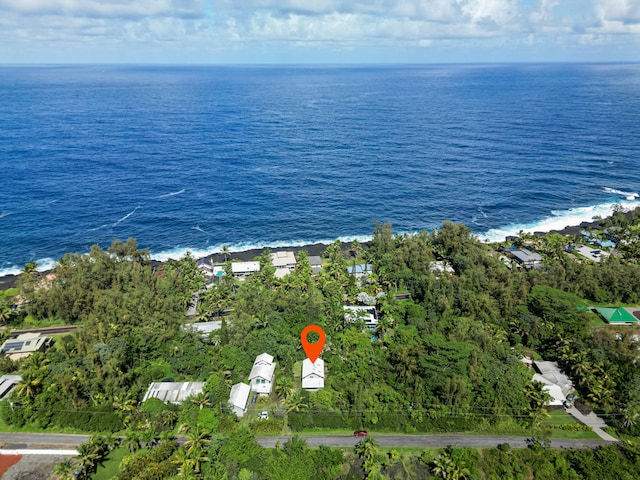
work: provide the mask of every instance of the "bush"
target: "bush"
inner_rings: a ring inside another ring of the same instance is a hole
[[[58,411],[53,414],[51,422],[61,427],[67,427],[80,430],[98,432],[102,431],[109,432],[116,432],[122,430],[124,427],[122,420],[116,413],[111,406],[105,405],[97,407],[86,406],[82,411]]]

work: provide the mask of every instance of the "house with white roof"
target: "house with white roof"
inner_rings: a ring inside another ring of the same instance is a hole
[[[235,413],[238,418],[242,418],[247,410],[248,401],[251,389],[250,386],[244,383],[237,383],[232,386],[230,394],[229,403],[231,410]]]
[[[248,276],[260,271],[260,263],[257,261],[252,261],[248,262],[231,262],[232,272],[235,277],[239,277]]]
[[[534,369],[539,373],[535,373],[531,381],[537,381],[544,384],[543,390],[547,391],[552,398],[547,405],[553,406],[562,406],[565,400],[567,395],[573,391],[573,384],[566,374],[561,370],[556,362],[546,361],[533,361]]]
[[[5,355],[12,360],[17,360],[28,356],[35,352],[45,350],[51,343],[51,339],[38,333],[28,332],[6,340],[0,349],[0,354]]]
[[[344,306],[344,317],[345,323],[355,323],[359,321],[363,321],[367,329],[372,330],[376,329],[378,322],[377,314],[375,306]]]
[[[325,373],[324,362],[322,358],[317,358],[315,362],[311,362],[307,357],[302,364],[302,389],[314,392],[324,387]]]
[[[150,398],[156,398],[166,403],[180,404],[189,397],[197,395],[202,392],[206,382],[153,382],[149,387],[143,398],[143,402]]]
[[[270,394],[273,388],[276,364],[273,357],[266,353],[264,353],[257,356],[249,376],[250,389],[262,396],[266,396]]]
[[[286,269],[292,272],[296,267],[297,261],[293,252],[291,251],[280,251],[271,253],[271,259],[272,263],[276,270],[281,269]]]
[[[0,377],[0,401],[8,397],[13,390],[22,379],[21,375],[4,375]]]

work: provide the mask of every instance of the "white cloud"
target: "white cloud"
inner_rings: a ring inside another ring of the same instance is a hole
[[[0,40],[15,56],[21,47],[35,51],[54,50],[58,43],[77,44],[79,50],[88,44],[120,47],[127,43],[153,45],[172,43],[196,54],[199,48],[202,52],[280,48],[294,49],[343,48],[374,50],[379,47],[401,49],[409,47],[421,50],[484,48],[489,52],[496,48],[523,49],[579,46],[584,43],[604,45],[608,42],[635,58],[640,30],[640,0],[304,0],[0,0]],[[627,48],[622,41],[611,40],[613,34],[624,34],[631,39]],[[8,57],[0,51],[0,62]],[[157,50],[160,59],[163,51],[160,46]]]
[[[139,0],[135,1],[121,0],[0,0],[0,9],[7,11],[35,16],[48,15],[56,15],[70,17],[117,18],[136,19],[155,16],[196,17],[202,14],[203,2],[198,0]]]

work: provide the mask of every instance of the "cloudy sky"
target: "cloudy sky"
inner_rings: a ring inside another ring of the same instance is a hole
[[[357,63],[559,61],[640,61],[640,0],[245,0],[0,0],[0,63],[201,63],[210,64],[243,63]]]

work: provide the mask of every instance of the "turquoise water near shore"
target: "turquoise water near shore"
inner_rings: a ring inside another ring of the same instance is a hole
[[[114,238],[134,237],[158,259],[178,256],[189,250],[201,257],[227,244],[232,250],[369,238],[375,220],[390,221],[399,232],[436,228],[446,218],[470,225],[480,238],[495,240],[521,230],[549,230],[607,215],[616,203],[629,208],[640,205],[640,65],[630,64],[502,65],[207,67],[90,66],[44,66],[0,67],[0,167],[3,174],[0,196],[0,275],[19,271],[23,264],[34,259],[46,267],[67,251],[87,251],[92,243],[107,247]]]

